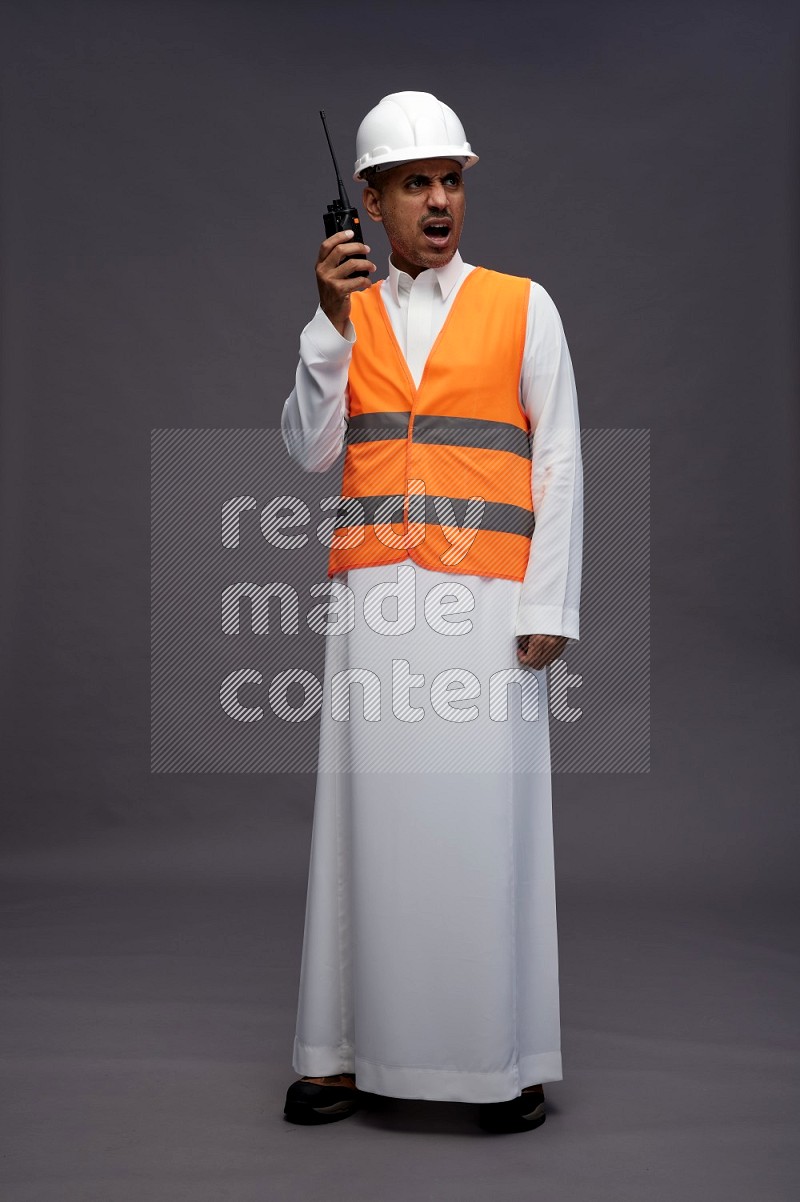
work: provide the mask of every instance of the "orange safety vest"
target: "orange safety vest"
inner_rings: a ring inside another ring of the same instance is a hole
[[[380,281],[351,295],[351,319],[356,331],[348,377],[350,403],[340,503],[334,520],[328,577],[350,568],[398,563],[410,557],[426,569],[523,581],[535,521],[531,489],[531,425],[518,397],[531,280],[476,267],[464,280],[427,359],[419,387],[415,386],[380,294]]]

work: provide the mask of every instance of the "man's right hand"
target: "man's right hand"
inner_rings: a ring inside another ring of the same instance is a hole
[[[316,272],[321,308],[336,329],[344,336],[350,313],[350,294],[356,290],[368,288],[372,282],[369,277],[347,278],[351,272],[364,270],[375,271],[377,266],[361,256],[346,260],[344,256],[369,252],[370,246],[353,240],[353,231],[338,232],[322,242],[316,266]]]

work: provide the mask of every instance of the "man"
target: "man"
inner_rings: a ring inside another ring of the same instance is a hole
[[[363,203],[369,218],[384,226],[391,248],[388,278],[378,283],[352,273],[377,271],[368,246],[342,231],[322,242],[317,261],[318,311],[302,332],[295,388],[283,407],[282,431],[289,452],[305,470],[326,471],[346,446],[340,510],[334,523],[328,575],[353,604],[327,634],[318,773],[293,1066],[304,1076],[289,1087],[284,1114],[290,1121],[312,1123],[344,1118],[358,1108],[361,1090],[388,1096],[478,1102],[480,1125],[490,1131],[531,1130],[545,1120],[543,1081],[562,1079],[546,669],[578,633],[582,530],[582,470],[575,377],[558,311],[541,284],[465,264],[458,249],[465,213],[464,171],[478,161],[454,112],[428,93],[402,92],[383,98],[358,128],[355,178],[366,180]]]

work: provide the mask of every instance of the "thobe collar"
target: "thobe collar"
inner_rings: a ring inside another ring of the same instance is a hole
[[[462,257],[457,249],[452,259],[445,265],[439,268],[425,269],[415,278],[419,279],[425,276],[433,276],[439,288],[442,299],[446,299],[462,275],[463,263]],[[415,280],[406,273],[395,266],[390,255],[389,260],[389,286],[393,298],[396,304],[400,303],[399,297],[401,291],[405,292],[409,291]]]

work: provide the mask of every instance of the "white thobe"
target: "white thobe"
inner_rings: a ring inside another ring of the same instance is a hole
[[[562,1079],[547,687],[546,672],[518,666],[515,635],[543,633],[577,638],[583,521],[580,434],[574,373],[560,317],[546,289],[532,281],[519,394],[533,430],[532,494],[535,524],[524,581],[431,571],[411,561],[338,573],[354,597],[352,626],[327,635],[319,753],[293,1065],[301,1075],[320,1076],[354,1071],[360,1089],[394,1097],[481,1102],[505,1101],[536,1082]],[[295,387],[283,407],[282,430],[287,449],[305,470],[325,471],[341,454],[348,418],[347,376],[355,330],[350,322],[343,337],[319,308],[302,333]],[[415,384],[470,266],[457,253],[448,265],[410,277],[390,263],[380,293]],[[374,587],[392,582],[399,599],[376,615]],[[348,670],[363,682],[348,689],[349,710],[331,682]],[[510,674],[532,685],[494,691],[492,677]],[[433,597],[454,603],[443,619],[428,607]],[[399,579],[415,586],[400,595]]]

